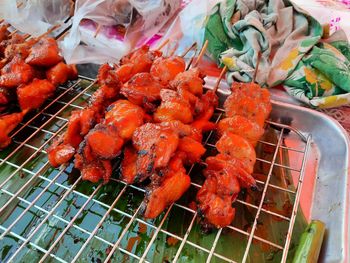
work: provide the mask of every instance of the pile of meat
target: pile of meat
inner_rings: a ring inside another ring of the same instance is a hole
[[[30,38],[26,40],[27,36],[9,32],[7,24],[0,27],[0,129],[0,149],[7,147],[11,141],[9,134],[22,120],[25,114],[40,107],[49,97],[53,96],[57,86],[64,83],[68,80],[77,78],[77,71],[74,65],[66,65],[59,53],[59,49],[55,39],[44,36],[37,38]]]
[[[196,66],[186,71],[186,64],[183,58],[178,56],[164,57],[161,52],[144,46],[122,59],[119,65],[101,65],[98,76],[99,88],[92,96],[87,108],[73,112],[69,120],[67,130],[51,144],[47,150],[50,163],[55,167],[67,163],[73,158],[75,167],[81,171],[83,180],[108,182],[112,174],[112,161],[118,156],[123,156],[121,167],[121,179],[129,184],[149,182],[143,204],[143,213],[146,218],[155,218],[168,206],[180,198],[190,186],[191,180],[185,168],[199,162],[206,150],[202,144],[203,133],[215,129],[216,125],[210,121],[219,100],[214,91],[203,91],[204,76]],[[249,165],[248,161],[222,150],[223,161],[233,166],[239,163],[244,170]],[[208,183],[205,183],[206,194],[198,194],[199,205],[204,199],[209,200],[210,209],[214,204],[209,199],[221,197],[220,193],[208,188]],[[227,120],[219,125],[225,131],[219,145],[224,143],[226,136],[238,136],[234,133],[229,133]],[[236,114],[230,101],[236,103],[233,94],[226,107],[229,117],[235,118]],[[213,179],[216,175],[209,176],[210,169],[220,171],[216,163],[208,161],[206,176]],[[200,205],[199,209],[206,215],[209,222],[216,226],[223,226],[211,220],[206,208]],[[254,185],[249,172],[242,173],[248,180],[242,187]],[[230,175],[235,179],[238,175],[230,170]],[[241,90],[242,94],[246,94],[250,99],[249,91]],[[257,92],[255,96],[260,96],[260,86]],[[252,136],[256,139],[262,134]],[[254,148],[248,142],[253,152]],[[259,102],[258,98],[251,98]],[[221,149],[228,149],[226,145]],[[240,177],[244,183],[245,178]]]
[[[226,117],[219,122],[217,128],[220,138],[215,145],[218,152],[217,156],[211,156],[207,158],[205,162],[207,166],[204,172],[206,179],[203,185],[197,194],[197,206],[200,213],[204,218],[203,224],[213,225],[217,227],[223,227],[231,224],[234,218],[235,210],[232,206],[242,188],[247,188],[256,189],[256,183],[252,175],[253,170],[256,159],[255,147],[258,141],[264,132],[264,123],[271,111],[270,95],[267,90],[254,83],[234,83],[231,88],[232,93],[226,100],[224,106]]]

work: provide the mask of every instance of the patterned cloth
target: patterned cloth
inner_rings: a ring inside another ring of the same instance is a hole
[[[326,108],[349,104],[350,100],[350,50],[346,37],[337,34],[337,38],[331,37],[327,42],[321,39],[323,35],[323,29],[320,23],[304,11],[287,0],[225,0],[213,9],[207,23],[205,38],[209,40],[209,46],[208,50],[212,58],[217,60],[218,64],[225,64],[228,68],[227,78],[229,82],[237,81],[250,82],[254,73],[259,51],[262,55],[256,80],[260,85],[272,87],[283,83],[288,93],[312,107]]]

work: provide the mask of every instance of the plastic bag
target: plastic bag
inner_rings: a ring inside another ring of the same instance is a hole
[[[76,0],[75,13],[72,26],[70,32],[60,44],[63,55],[68,63],[95,63],[99,64],[118,60],[132,49],[150,40],[169,20],[180,8],[181,0],[148,0],[150,1],[139,0]]]
[[[170,42],[176,42],[178,46],[177,53],[180,54],[183,52],[195,42],[197,43],[198,49],[200,49],[204,39],[205,27],[206,20],[208,15],[210,15],[211,10],[220,0],[209,0],[205,1],[201,0],[193,0],[191,1],[183,1],[187,4],[181,11],[167,31],[164,35],[162,39],[170,39]]]
[[[50,28],[55,25],[61,24],[70,17],[72,5],[72,0],[44,0],[46,1],[38,0],[28,0],[20,2],[17,2],[13,0],[0,0],[0,17],[4,18],[7,22],[20,31],[34,36],[38,36],[46,32]]]

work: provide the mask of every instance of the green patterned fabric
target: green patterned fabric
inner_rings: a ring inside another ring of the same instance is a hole
[[[229,82],[237,81],[250,82],[255,70],[258,53],[260,51],[262,55],[256,80],[260,85],[272,87],[281,84],[285,87],[289,94],[313,107],[333,107],[349,103],[347,94],[350,90],[350,47],[345,37],[326,44],[321,38],[323,34],[322,26],[304,11],[287,0],[225,0],[214,7],[206,25],[205,39],[209,40],[208,51],[213,59],[219,64],[225,64],[228,68],[227,78]]]

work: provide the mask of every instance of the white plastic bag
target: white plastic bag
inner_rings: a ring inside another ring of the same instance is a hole
[[[99,64],[107,62],[114,62],[118,60],[136,46],[145,43],[155,35],[169,20],[179,9],[181,1],[179,0],[77,0],[75,10],[71,31],[60,44],[61,49],[67,63],[95,63]],[[126,31],[123,35],[117,29],[125,29]]]
[[[0,0],[0,17],[4,18],[7,22],[20,31],[34,36],[38,36],[46,32],[50,28],[55,25],[62,24],[65,20],[69,18],[72,5],[72,1],[70,0],[31,0],[16,1],[12,0]]]

